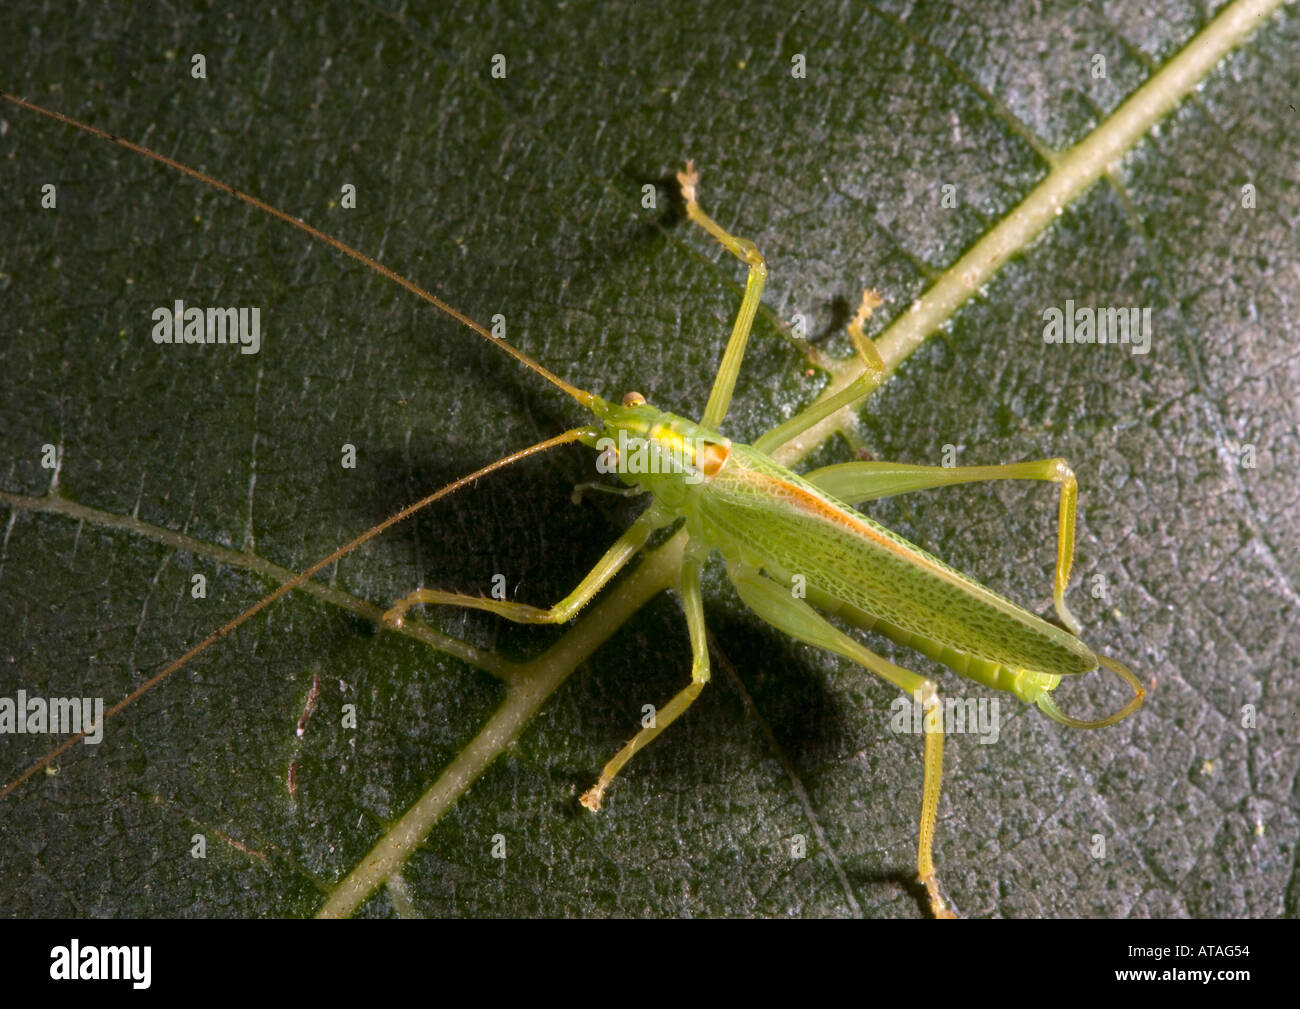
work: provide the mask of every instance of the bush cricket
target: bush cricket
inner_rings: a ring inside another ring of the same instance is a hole
[[[937,687],[931,680],[885,659],[828,621],[828,615],[905,645],[986,686],[1012,693],[1066,726],[1089,729],[1111,725],[1133,713],[1144,700],[1145,689],[1125,666],[1086,647],[1065,601],[1074,551],[1076,479],[1062,458],[994,466],[934,467],[863,461],[827,466],[799,476],[771,458],[779,446],[872,391],[883,368],[863,326],[881,298],[869,289],[849,325],[849,335],[866,368],[861,379],[745,445],[721,433],[766,279],[766,262],[754,243],[731,234],[704,212],[697,198],[698,175],[692,161],[677,176],[689,219],[748,268],[745,293],[703,414],[698,422],[653,406],[637,391],[611,402],[569,383],[435,296],[370,257],[269,204],[160,154],[14,96],[0,93],[5,100],[147,156],[291,224],[424,299],[559,389],[590,413],[592,420],[493,462],[410,505],[289,580],[176,659],[107,712],[110,718],[226,634],[363,543],[431,503],[514,461],[575,441],[596,450],[601,471],[615,473],[630,492],[648,495],[651,503],[567,597],[550,607],[423,588],[396,602],[383,617],[388,626],[400,629],[416,606],[452,606],[482,610],[518,623],[563,623],[574,617],[638,554],[656,531],[680,525],[689,539],[677,582],[691,645],[690,681],[607,764],[580,802],[594,812],[626,762],[688,708],[709,680],[710,662],[700,578],[704,563],[717,552],[740,598],[755,615],[788,636],[845,657],[916,698],[925,710],[925,768],[916,869],[935,917],[953,916],[941,892],[931,852],[941,783],[943,735]],[[863,502],[922,489],[1003,478],[1059,484],[1058,540],[1053,599],[1062,630],[996,594],[854,509]],[[1133,698],[1108,717],[1085,721],[1062,714],[1051,696],[1061,680],[1105,668],[1132,688]],[[74,736],[4,788],[5,795],[79,739]]]

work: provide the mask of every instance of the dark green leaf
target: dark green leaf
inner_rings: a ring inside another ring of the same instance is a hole
[[[1082,139],[1216,14],[1173,4],[1078,5],[806,4],[796,13],[707,1],[670,15],[653,5],[470,4],[412,17],[354,5],[279,4],[278,13],[149,15],[10,4],[0,42],[4,87],[213,173],[370,252],[482,322],[504,314],[510,340],[571,381],[611,397],[636,388],[667,409],[699,415],[738,301],[744,270],[682,220],[671,177],[688,155],[700,164],[705,207],[766,252],[772,275],[727,431],[747,441],[811,399],[823,384],[777,326],[801,312],[824,353],[849,354],[842,327],[864,284],[883,291],[887,322],[1030,191],[1050,168],[1043,156]],[[936,854],[944,885],[965,915],[1269,916],[1296,912],[1297,398],[1297,19],[1276,14],[1166,121],[926,344],[864,410],[864,443],[878,456],[936,465],[949,444],[963,464],[1065,455],[1079,472],[1083,521],[1072,601],[1090,642],[1156,684],[1137,717],[1094,734],[1063,729],[1005,695],[998,743],[951,737]],[[7,105],[0,110],[3,491],[42,496],[52,487],[41,446],[59,450],[58,493],[71,501],[301,569],[401,506],[466,471],[585,419],[569,401],[430,307],[279,222],[113,146]],[[921,776],[920,741],[889,732],[890,688],[759,626],[713,571],[706,600],[719,666],[700,703],[628,768],[595,818],[575,801],[642,716],[686,683],[690,651],[676,599],[660,594],[575,673],[434,828],[404,869],[399,896],[379,890],[360,913],[458,915],[919,915],[913,875]],[[81,745],[5,799],[0,905],[11,915],[309,915],[481,730],[506,693],[487,673],[299,594],[251,622],[109,723],[102,745]],[[110,705],[275,584],[242,568],[101,522],[12,505],[0,550],[1,695],[102,696]],[[342,562],[332,583],[381,608],[419,583],[480,593],[502,572],[513,598],[547,604],[566,594],[636,512],[615,497],[569,504],[571,486],[592,477],[591,455],[574,447],[489,478]],[[1033,610],[1048,610],[1056,499],[1045,487],[994,484],[882,502],[875,515]],[[1081,304],[1153,306],[1153,351],[1043,345],[1042,311],[1070,297]],[[261,307],[262,351],[154,345],[150,312],[175,302]],[[562,635],[441,611],[434,624],[509,657],[528,658]],[[1119,702],[1119,689],[1097,676],[1061,689],[1065,709],[1096,712]],[[51,737],[0,736],[0,778],[11,779],[49,747]],[[889,653],[967,698],[990,694],[907,653]],[[321,697],[301,739],[294,732],[316,676]],[[337,206],[344,183],[357,186],[357,210]],[[39,209],[45,183],[57,185],[58,210]],[[831,441],[816,458],[848,459],[849,446]],[[808,858],[790,859],[791,836],[808,837]],[[192,54],[206,55],[208,79],[190,78]],[[794,54],[807,54],[808,79],[791,78]],[[958,208],[940,208],[942,185],[956,185]],[[193,574],[207,576],[207,599],[191,598]]]

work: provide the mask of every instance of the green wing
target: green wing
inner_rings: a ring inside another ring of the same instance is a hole
[[[764,569],[770,576],[788,584],[799,574],[812,586],[896,626],[969,654],[1015,668],[1054,674],[1079,674],[1096,668],[1096,657],[1081,641],[995,593],[876,522],[823,492],[751,447],[733,444],[730,459],[717,477],[700,487],[686,514],[691,535],[707,541],[727,558]]]

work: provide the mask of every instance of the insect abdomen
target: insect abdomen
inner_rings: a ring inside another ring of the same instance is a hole
[[[881,635],[900,645],[916,651],[964,676],[995,689],[1008,691],[1028,703],[1035,703],[1041,694],[1053,690],[1058,684],[1061,676],[1027,669],[1017,669],[1004,663],[976,656],[925,636],[896,626],[882,619],[873,617],[858,609],[831,599],[815,598],[815,603],[821,608],[844,618],[854,625]]]

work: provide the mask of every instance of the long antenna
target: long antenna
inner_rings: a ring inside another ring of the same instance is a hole
[[[222,192],[226,193],[292,226],[354,259],[424,300],[507,353],[587,408],[591,408],[600,399],[593,394],[568,383],[510,344],[494,337],[488,330],[435,295],[366,254],[294,216],[264,201],[185,164],[89,124],[0,90],[0,97],[16,105],[98,137],[167,166]]]
[[[450,483],[390,516],[281,585],[202,640],[105,711],[99,724],[88,726],[65,740],[0,790],[0,800],[7,796],[40,770],[50,764],[75,744],[162,682],[200,653],[280,598],[307,582],[312,576],[371,539],[425,507],[492,472],[527,457],[557,446],[575,441],[593,429],[576,427],[556,436],[510,454]]]

